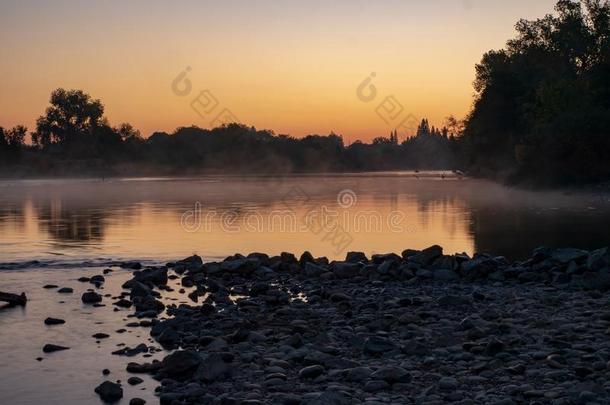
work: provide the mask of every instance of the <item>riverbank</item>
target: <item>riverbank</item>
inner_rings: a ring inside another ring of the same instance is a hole
[[[42,367],[70,367],[71,351],[92,351],[96,354],[80,352],[80,361],[97,374],[96,383],[84,388],[95,398],[94,388],[106,380],[118,385],[105,384],[98,392],[108,400],[142,398],[151,403],[283,403],[287,404],[410,403],[550,403],[607,403],[610,399],[610,347],[607,342],[609,327],[610,254],[607,249],[590,252],[574,249],[537,249],[528,260],[512,263],[501,257],[456,255],[446,256],[438,246],[423,250],[367,257],[361,253],[349,253],[346,261],[331,262],[305,254],[299,258],[287,253],[272,258],[262,254],[236,255],[219,262],[205,262],[197,256],[163,266],[142,268],[135,261],[104,270],[90,269],[69,284],[74,293],[58,291],[68,282],[39,286],[43,293],[72,297],[63,304],[66,324],[41,325],[40,348],[29,357],[39,357],[39,368],[30,368],[30,379],[36,379]],[[83,317],[99,317],[93,344],[87,348],[72,335],[84,323]],[[71,349],[42,354],[42,343],[64,346]],[[102,359],[113,359],[108,376],[99,371]],[[34,307],[40,291],[25,291]],[[0,312],[0,320],[7,314],[11,309]],[[15,394],[11,403],[22,403]],[[46,317],[57,317],[57,313],[47,312]]]

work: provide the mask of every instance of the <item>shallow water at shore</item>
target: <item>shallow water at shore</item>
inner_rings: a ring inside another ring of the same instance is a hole
[[[124,399],[118,404],[127,404],[132,397],[141,397],[151,404],[159,400],[154,397],[155,380],[146,375],[137,375],[145,381],[133,387],[126,383],[130,376],[125,369],[127,361],[143,361],[142,353],[132,357],[110,355],[114,351],[122,348],[119,343],[133,348],[142,342],[159,347],[149,340],[149,328],[139,327],[125,327],[127,323],[139,320],[128,316],[134,312],[126,308],[116,313],[109,298],[104,298],[105,307],[95,307],[81,303],[81,294],[89,288],[94,288],[93,284],[76,281],[78,277],[102,274],[102,268],[40,269],[33,268],[26,270],[3,272],[0,282],[0,290],[25,291],[29,300],[25,307],[5,308],[0,311],[0,389],[3,404],[68,404],[101,403],[93,389],[102,382],[121,380],[125,392]],[[119,295],[122,283],[132,277],[131,271],[118,269],[107,275],[102,289],[95,289],[102,294]],[[71,349],[52,353],[43,353],[42,347],[48,343],[70,347]],[[73,294],[61,294],[55,289],[42,288],[46,283],[75,289]],[[43,323],[47,317],[65,319],[65,324],[48,326]],[[108,334],[109,338],[97,340],[91,336],[100,332]],[[165,356],[162,351],[153,354],[147,361]],[[166,295],[168,303],[179,294]],[[102,373],[102,369],[110,369],[110,374],[106,377]],[[127,330],[119,335],[114,331],[123,328]],[[177,302],[187,302],[185,298]]]

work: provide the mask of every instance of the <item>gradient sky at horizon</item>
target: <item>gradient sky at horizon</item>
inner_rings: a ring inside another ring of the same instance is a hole
[[[177,126],[196,125],[205,128],[222,109],[228,108],[242,123],[293,135],[340,133],[349,141],[387,135],[397,121],[386,123],[376,113],[376,108],[386,96],[394,95],[404,108],[403,115],[410,114],[417,118],[428,117],[432,124],[440,125],[450,113],[461,119],[472,105],[474,67],[485,51],[501,48],[514,33],[514,25],[519,18],[535,19],[553,11],[555,0],[437,0],[421,1],[377,0],[296,1],[246,0],[204,1],[187,0],[75,1],[3,0],[0,6],[0,126],[23,124],[34,130],[35,119],[47,108],[50,92],[57,87],[82,89],[104,103],[111,125],[129,121],[146,136],[157,130],[172,132]],[[209,89],[220,103],[213,113],[200,118],[190,106],[190,102],[204,89]],[[187,66],[192,67],[187,77],[192,82],[192,93],[181,98],[171,91],[171,82]],[[379,92],[375,100],[365,103],[356,96],[356,89],[371,72],[377,73],[373,83]]]

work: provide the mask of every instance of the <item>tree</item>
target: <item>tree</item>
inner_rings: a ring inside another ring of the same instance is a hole
[[[13,148],[17,149],[22,147],[25,141],[25,137],[27,133],[27,128],[22,125],[18,125],[9,130],[5,132],[5,137],[6,143],[9,148]]]
[[[556,13],[533,21],[521,20],[516,25],[517,36],[508,41],[505,49],[487,52],[476,67],[475,89],[477,93],[473,108],[466,120],[463,139],[468,164],[473,171],[494,176],[504,176],[514,181],[531,181],[548,183],[594,181],[610,178],[610,164],[605,152],[610,148],[610,5],[607,0],[559,0],[555,8]]]
[[[32,139],[34,144],[42,148],[47,147],[53,144],[59,144],[70,143],[87,134],[91,133],[93,129],[99,126],[103,123],[103,118],[104,108],[100,100],[94,100],[87,94],[80,90],[66,90],[61,88],[52,92],[50,100],[51,106],[46,109],[45,115],[38,118],[36,125],[36,131],[33,135]]]

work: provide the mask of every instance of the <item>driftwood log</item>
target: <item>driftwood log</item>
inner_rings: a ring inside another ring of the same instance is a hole
[[[25,293],[21,293],[20,295],[8,293],[0,292],[0,302],[6,302],[10,305],[14,306],[16,305],[25,306],[27,301],[27,297],[26,297]]]

